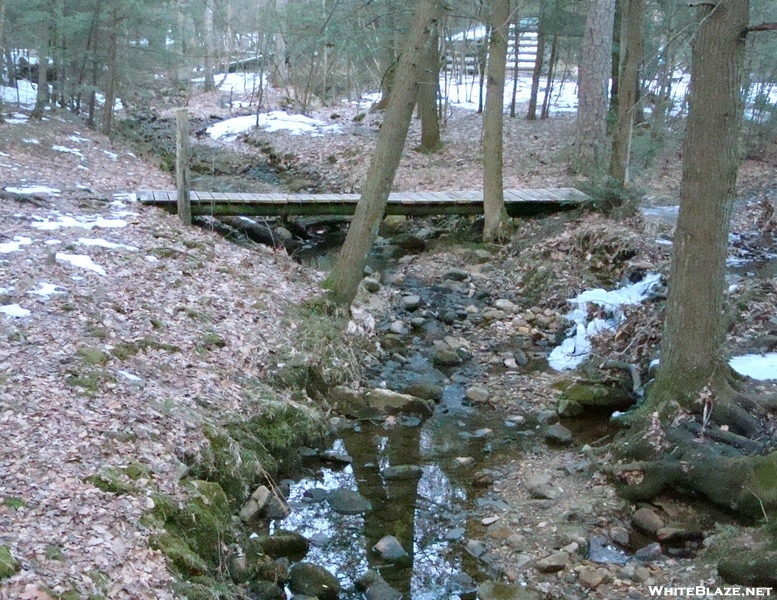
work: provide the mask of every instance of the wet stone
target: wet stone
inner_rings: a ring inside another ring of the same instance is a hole
[[[475,464],[476,460],[472,457],[455,457],[454,460],[455,464],[462,467],[469,467]]]
[[[371,503],[360,494],[352,490],[343,489],[330,492],[327,498],[327,502],[335,512],[347,515],[357,515],[366,513],[372,509]]]
[[[628,546],[630,538],[628,531],[625,527],[615,526],[610,528],[610,536],[613,541],[618,544],[622,546]]]
[[[444,539],[449,541],[458,540],[464,536],[466,532],[465,528],[458,527],[448,531],[444,536]]]
[[[546,441],[551,444],[558,445],[569,445],[572,441],[572,435],[571,431],[562,425],[557,423],[548,427],[544,435]]]
[[[308,540],[302,535],[296,532],[286,531],[281,531],[272,535],[266,536],[259,536],[256,541],[268,556],[275,559],[284,557],[294,560],[298,560],[306,555],[309,545]]]
[[[472,480],[472,484],[474,487],[483,488],[487,487],[493,484],[495,477],[493,472],[489,470],[483,470],[474,474]]]
[[[482,541],[478,540],[469,540],[466,545],[466,551],[473,556],[477,558],[481,557],[487,551],[486,545]]]
[[[400,302],[402,307],[406,310],[410,311],[414,311],[418,309],[421,303],[421,299],[419,295],[414,294],[403,297]]]
[[[546,424],[551,425],[559,422],[559,418],[558,414],[554,411],[548,410],[542,410],[537,413],[537,421],[541,424]]]
[[[415,465],[398,465],[385,468],[380,470],[381,477],[386,480],[402,480],[419,479],[423,473],[422,467]]]
[[[466,389],[465,393],[465,397],[471,401],[477,403],[484,403],[488,401],[490,394],[486,388],[475,386],[473,386]]]
[[[353,463],[353,458],[349,455],[345,453],[332,450],[326,450],[320,454],[322,460],[328,462],[335,464],[344,465],[348,465]]]
[[[354,582],[357,590],[362,591],[366,600],[401,600],[402,594],[391,587],[381,576],[378,572],[372,570],[368,570]]]
[[[384,560],[396,560],[408,556],[408,554],[403,548],[401,544],[397,538],[390,535],[382,537],[373,548],[375,552],[379,553]]]
[[[405,393],[420,398],[428,400],[438,401],[442,400],[443,394],[443,388],[433,383],[416,382],[406,387],[403,391]]]
[[[544,558],[537,561],[536,565],[538,570],[543,573],[554,573],[563,570],[569,561],[569,554],[566,552],[560,551],[562,552],[556,552]]]
[[[463,281],[467,279],[470,275],[466,270],[458,268],[450,268],[444,275],[444,279],[456,281]]]
[[[591,538],[589,545],[588,559],[593,562],[604,564],[625,564],[629,559],[628,555],[622,550],[609,543],[605,537],[599,536]]]
[[[664,528],[664,522],[654,511],[648,508],[641,508],[636,511],[632,517],[632,524],[637,528],[647,533],[656,534],[660,529]]]
[[[487,581],[480,584],[478,591],[478,598],[481,600],[538,600],[543,596],[536,590],[518,585],[514,585],[502,582]]]
[[[296,595],[302,595],[316,597],[320,600],[334,600],[338,598],[340,591],[340,585],[336,577],[320,566],[309,563],[302,562],[297,564],[290,570],[288,584],[289,589]]]
[[[530,496],[534,499],[540,499],[553,500],[558,499],[561,495],[561,491],[558,489],[548,484],[542,484],[534,487],[530,489]]]
[[[433,356],[432,362],[437,366],[446,367],[455,366],[461,363],[461,359],[459,355],[455,350],[448,348],[437,348]]]
[[[303,501],[313,503],[324,502],[329,494],[329,491],[323,488],[313,488],[305,491],[303,497]]]
[[[634,554],[634,558],[639,561],[645,563],[659,560],[663,555],[662,549],[659,543],[655,542],[637,550]]]
[[[604,575],[597,570],[588,568],[583,568],[578,575],[578,580],[581,586],[586,589],[594,589],[600,585],[604,579]]]

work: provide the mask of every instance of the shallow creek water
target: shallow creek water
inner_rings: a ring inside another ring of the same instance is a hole
[[[454,397],[459,391],[453,385],[434,415],[422,423],[413,417],[398,417],[396,426],[386,429],[381,423],[361,422],[341,433],[329,449],[353,457],[353,464],[339,468],[329,465],[310,465],[316,472],[293,484],[290,493],[291,515],[274,525],[279,529],[297,530],[312,541],[307,560],[322,565],[338,575],[344,588],[343,598],[361,597],[352,590],[352,582],[368,569],[377,570],[392,587],[411,599],[465,598],[476,590],[476,581],[489,577],[487,568],[465,551],[465,539],[472,537],[470,513],[474,508],[492,505],[497,513],[503,500],[490,500],[485,490],[474,487],[470,477],[476,469],[491,468],[520,456],[524,444],[533,442],[534,426],[502,422],[494,415],[464,407]],[[347,488],[357,491],[372,504],[372,511],[356,516],[337,514],[324,500],[325,492]],[[409,556],[398,560],[384,560],[372,547],[387,534],[396,537]],[[381,476],[380,469],[400,465],[419,465],[423,471],[420,478],[388,480]],[[456,457],[473,457],[475,464],[463,469],[456,461]],[[492,435],[482,435],[485,428],[492,430]]]

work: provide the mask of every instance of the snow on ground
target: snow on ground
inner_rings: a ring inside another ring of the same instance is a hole
[[[97,273],[104,276],[107,275],[105,268],[95,263],[88,255],[64,253],[57,252],[55,256],[56,260],[68,263],[74,266],[86,269]]]
[[[577,306],[566,317],[575,324],[568,333],[569,337],[552,351],[548,357],[549,366],[558,371],[573,369],[580,365],[589,355],[592,347],[590,338],[615,331],[624,318],[621,306],[639,304],[647,298],[650,292],[658,286],[661,280],[661,274],[649,274],[640,282],[611,291],[600,289],[587,290],[569,301]],[[588,302],[600,307],[607,317],[588,320]]]
[[[26,194],[30,195],[37,194],[60,195],[61,191],[60,189],[44,186],[29,186],[15,187],[9,186],[4,188],[6,192],[17,194]]]
[[[749,354],[731,358],[729,363],[734,370],[739,373],[757,380],[777,380],[777,353],[768,353],[763,355],[755,354]]]
[[[62,228],[69,227],[77,227],[89,230],[96,228],[122,228],[127,226],[127,222],[121,219],[107,219],[101,216],[79,217],[75,218],[70,216],[59,216],[56,221],[52,221],[48,217],[44,218],[38,217],[36,221],[31,223],[31,227],[41,230],[52,231]]]
[[[272,112],[234,118],[219,122],[207,128],[207,132],[213,140],[234,141],[238,135],[257,126],[266,131],[271,132],[286,130],[293,135],[307,134],[317,136],[327,133],[342,133],[342,128],[338,125],[327,125],[321,121],[300,115],[290,115],[281,111],[272,111]]]

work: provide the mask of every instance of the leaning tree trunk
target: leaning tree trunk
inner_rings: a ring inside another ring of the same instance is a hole
[[[661,351],[661,365],[652,396],[689,400],[705,386],[713,375],[727,373],[727,366],[721,357],[726,325],[722,316],[729,223],[736,192],[735,187],[739,163],[738,136],[742,113],[742,91],[745,44],[744,34],[748,17],[748,0],[721,0],[716,7],[701,5],[702,21],[693,43],[689,114],[683,151],[683,171],[680,209],[675,237],[675,242]]]
[[[610,77],[612,55],[611,51],[615,6],[615,0],[590,0],[585,26],[582,56],[579,71],[579,96],[576,133],[575,169],[589,176],[597,176],[603,165],[607,151],[607,142],[608,82]]]
[[[396,171],[399,165],[416,100],[419,68],[432,32],[436,29],[441,9],[440,0],[421,0],[418,5],[405,49],[399,60],[394,86],[361,196],[345,241],[333,270],[324,285],[331,290],[331,299],[339,304],[349,305],[355,296],[362,277],[368,253],[377,235]]]
[[[628,184],[628,168],[635,108],[639,86],[639,68],[642,57],[644,41],[644,30],[645,0],[625,0],[625,6],[622,15],[621,51],[620,82],[618,98],[617,121],[613,136],[612,153],[610,167],[610,176],[621,185]]]
[[[420,151],[432,153],[441,148],[440,128],[437,107],[437,93],[439,85],[440,58],[439,43],[439,35],[434,31],[427,47],[420,72],[417,101],[422,125]]]
[[[504,202],[503,173],[503,144],[504,94],[510,11],[510,0],[491,0],[491,16],[492,20],[488,67],[486,107],[484,118],[483,148],[484,240],[492,243],[498,239],[508,219]]]

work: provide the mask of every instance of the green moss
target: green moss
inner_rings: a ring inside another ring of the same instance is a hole
[[[109,372],[100,370],[94,370],[83,373],[74,373],[67,376],[64,383],[69,386],[81,388],[90,395],[95,394],[101,390],[104,383],[115,381],[115,377]]]
[[[196,581],[185,581],[177,582],[173,585],[173,589],[177,597],[184,597],[190,600],[237,600],[245,598],[245,594],[239,587],[227,582],[217,580],[214,578],[200,576],[196,578]]]
[[[7,506],[13,509],[18,509],[26,506],[26,502],[22,499],[17,497],[4,497],[2,503]]]
[[[57,596],[59,600],[81,600],[82,596],[77,590],[69,590]]]
[[[126,360],[142,351],[150,349],[167,351],[168,352],[180,352],[180,348],[177,346],[161,342],[152,338],[147,337],[131,342],[120,342],[115,345],[111,352],[118,360]]]
[[[124,470],[127,476],[134,481],[143,478],[150,479],[152,475],[152,472],[149,466],[142,463],[136,460],[131,459]]]
[[[10,577],[16,573],[19,569],[19,565],[16,560],[12,556],[8,547],[0,545],[0,580]]]
[[[87,478],[94,486],[103,491],[119,495],[138,492],[138,488],[127,481],[126,474],[120,470],[113,467],[105,467],[98,473]]]
[[[66,557],[61,548],[61,547],[54,545],[47,545],[44,550],[44,555],[46,559],[51,560],[62,562],[66,561]]]
[[[199,350],[209,351],[225,347],[227,343],[225,339],[219,335],[213,332],[209,332],[204,334],[197,343],[197,346]]]
[[[185,507],[174,515],[172,520],[181,532],[183,537],[191,549],[211,564],[216,566],[222,563],[221,546],[228,546],[233,538],[231,518],[232,512],[230,504],[224,491],[218,483],[199,480],[189,480],[185,486],[189,494],[189,499]]]
[[[85,363],[92,366],[104,366],[110,361],[110,355],[105,352],[94,348],[82,347],[77,350],[76,355]]]
[[[149,539],[149,543],[152,548],[160,551],[165,555],[173,569],[186,576],[200,575],[209,573],[211,569],[207,562],[191,549],[187,543],[180,537],[167,532],[152,535]]]

